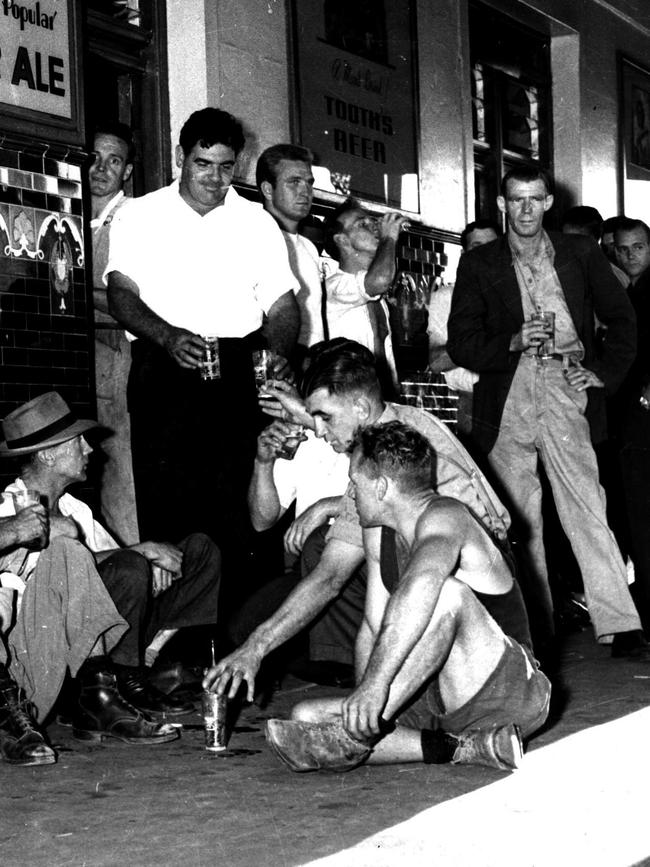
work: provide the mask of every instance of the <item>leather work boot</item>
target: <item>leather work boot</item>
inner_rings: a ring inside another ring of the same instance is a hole
[[[166,695],[149,681],[146,669],[136,667],[114,666],[119,691],[122,697],[137,708],[157,719],[168,716],[181,716],[194,712],[194,704],[186,699],[172,695]]]
[[[451,763],[481,765],[507,771],[518,769],[523,757],[523,748],[518,726],[511,724],[496,729],[469,731],[457,736],[458,744]]]
[[[367,759],[371,752],[371,747],[350,737],[343,727],[342,722],[326,723],[312,723],[289,720],[272,719],[267,721],[266,730],[266,739],[280,759],[290,768],[297,772],[303,772],[319,770],[336,771],[346,771],[358,766]]]
[[[97,667],[84,665],[79,675],[80,691],[72,722],[74,737],[80,740],[100,741],[112,737],[129,744],[156,744],[169,742],[178,738],[180,734],[176,728],[167,724],[159,724],[133,706],[120,695],[115,674]]]
[[[29,712],[29,703],[21,697],[20,689],[6,671],[0,672],[0,753],[3,760],[11,764],[27,766],[56,763],[56,755],[53,749],[46,744],[44,737],[38,730]]]

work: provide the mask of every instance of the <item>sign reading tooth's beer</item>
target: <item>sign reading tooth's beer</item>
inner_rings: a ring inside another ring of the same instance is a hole
[[[35,111],[44,112],[59,118],[70,119],[71,110],[69,0],[39,0],[35,2],[12,0],[0,0],[0,103]]]

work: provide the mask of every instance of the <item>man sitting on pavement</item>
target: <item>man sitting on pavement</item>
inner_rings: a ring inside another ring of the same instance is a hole
[[[350,197],[329,216],[325,224],[326,240],[325,247],[328,254],[339,263],[340,268],[326,277],[327,319],[330,338],[343,337],[357,341],[371,350],[377,360],[377,369],[384,393],[391,396],[398,388],[398,380],[393,352],[388,307],[385,299],[395,277],[396,244],[406,218],[400,213],[388,213],[379,218],[373,216],[355,200]]]
[[[383,401],[372,354],[358,343],[350,342],[324,349],[308,370],[304,386],[305,404],[285,384],[270,390],[283,404],[281,412],[314,427],[317,437],[325,438],[335,451],[344,453],[349,450],[359,429],[377,423],[383,424],[397,419],[419,430],[431,444],[437,454],[437,488],[441,495],[457,497],[470,507],[494,534],[505,540],[509,523],[509,516],[471,457],[444,424],[423,410]],[[342,500],[340,511],[330,530],[322,555],[313,569],[295,588],[274,614],[257,628],[240,648],[212,667],[204,680],[205,687],[234,698],[242,681],[246,680],[248,700],[253,701],[257,672],[265,657],[311,622],[340,593],[364,558],[362,534],[355,507],[353,494],[349,488]]]
[[[198,533],[175,545],[148,541],[122,549],[94,518],[88,506],[65,491],[71,484],[84,480],[91,449],[83,435],[98,424],[89,420],[77,420],[59,394],[51,391],[20,406],[3,420],[5,442],[0,445],[0,456],[20,458],[20,475],[6,490],[19,497],[28,489],[38,491],[49,513],[49,545],[42,551],[19,547],[2,566],[2,582],[23,589],[15,625],[8,634],[12,674],[34,704],[39,722],[47,716],[59,693],[67,669],[79,678],[80,694],[73,713],[73,731],[77,738],[95,740],[113,736],[129,743],[157,743],[176,738],[176,729],[154,723],[149,714],[165,717],[190,712],[194,707],[185,700],[162,694],[149,682],[143,664],[144,649],[161,630],[216,622],[220,572],[220,553],[208,538]]]
[[[435,493],[435,456],[427,440],[415,430],[397,421],[360,430],[349,472],[365,543],[369,577],[365,616],[356,645],[357,688],[344,701],[339,698],[305,700],[292,710],[292,721],[269,720],[266,737],[281,759],[295,771],[350,769],[364,761],[380,764],[406,762],[482,764],[504,770],[518,768],[522,753],[520,737],[528,737],[544,723],[549,709],[550,684],[533,659],[525,607],[507,555],[462,502]]]

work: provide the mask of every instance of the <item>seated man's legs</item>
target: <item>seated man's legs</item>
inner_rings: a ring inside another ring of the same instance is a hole
[[[168,589],[155,597],[152,593],[151,565],[141,554],[128,550],[117,551],[99,566],[100,575],[115,605],[130,626],[129,630],[110,653],[122,694],[139,709],[153,714],[178,715],[192,712],[193,703],[171,696],[166,696],[149,683],[144,668],[144,649],[160,630],[215,623],[217,616],[221,561],[219,551],[206,535],[194,534],[178,544],[183,553],[183,573]]]
[[[529,735],[542,725],[548,712],[550,685],[521,646],[506,637],[468,587],[455,579],[448,579],[441,592],[431,623],[393,681],[383,716],[387,720],[395,719],[397,727],[374,745],[368,760],[375,763],[418,761],[483,761],[482,748],[487,747],[488,764],[505,767],[497,757],[491,761],[494,744],[490,736],[506,727],[519,726],[523,735]],[[311,723],[337,723],[341,721],[342,703],[339,698],[303,702],[294,708],[291,718]],[[477,731],[485,734],[477,755],[470,738]],[[443,730],[439,736],[428,737],[425,733]],[[412,701],[423,687],[425,691]]]
[[[99,576],[92,555],[81,543],[59,536],[40,554],[36,568],[26,586],[16,624],[8,638],[13,675],[34,705],[40,722],[49,713],[60,690],[66,671],[78,676],[81,692],[73,720],[75,734],[97,738],[110,735],[134,743],[159,743],[177,738],[177,731],[152,724],[124,702],[117,690],[114,676],[107,671],[108,661],[103,654],[114,646],[128,627],[116,609]]]

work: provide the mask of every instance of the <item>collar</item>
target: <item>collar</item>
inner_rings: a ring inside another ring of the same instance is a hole
[[[124,193],[121,189],[107,204],[97,218],[91,220],[90,225],[91,229],[96,229],[105,224],[110,213],[121,200],[121,199],[126,197]]]
[[[546,231],[542,229],[535,248],[532,253],[521,243],[517,237],[508,233],[507,238],[507,242],[514,260],[526,263],[533,262],[543,257],[549,258],[552,264],[554,257],[555,251],[551,241]]]

